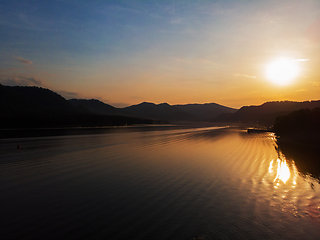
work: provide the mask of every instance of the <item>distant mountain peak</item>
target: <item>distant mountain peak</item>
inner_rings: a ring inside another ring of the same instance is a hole
[[[157,105],[155,103],[149,102],[142,102],[140,103],[135,105],[131,105],[134,106],[147,105],[151,105],[149,106],[153,105]]]
[[[158,104],[158,106],[172,106],[165,102],[163,103]]]
[[[129,116],[130,114],[121,109],[116,108],[99,100],[95,99],[85,100],[87,99],[69,99],[71,100],[67,100],[75,107],[83,111],[88,111],[92,113],[104,115],[116,115]]]

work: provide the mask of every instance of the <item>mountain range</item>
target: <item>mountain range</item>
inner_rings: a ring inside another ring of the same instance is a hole
[[[0,84],[0,129],[15,128],[31,128],[84,127],[109,126],[117,126],[137,124],[141,124],[164,123],[164,121],[157,121],[149,119],[117,115],[98,114],[81,107],[75,107],[67,100],[58,94],[48,89],[36,87],[18,87],[4,86]]]
[[[238,109],[231,108],[214,103],[198,104],[172,105],[165,103],[157,104],[148,102],[144,102],[123,108],[117,108],[97,100],[73,99],[67,100],[58,94],[48,89],[36,87],[17,87],[5,86],[0,84],[0,110],[1,118],[0,120],[1,128],[15,127],[34,127],[85,126],[125,125],[127,124],[150,123],[185,122],[196,121],[226,122],[233,123],[257,123],[271,126],[277,117],[299,109],[307,108],[312,109],[320,106],[320,101],[316,101],[294,102],[290,101],[274,102],[267,102],[261,105],[255,106],[245,106]]]
[[[312,109],[320,107],[320,100],[315,101],[306,101],[302,102],[286,101],[281,101],[267,102],[257,106],[243,106],[237,111],[233,113],[222,114],[218,116],[213,119],[214,122],[231,122],[236,123],[234,122],[247,123],[256,123],[268,126],[273,125],[275,121],[278,116],[282,116],[294,111],[302,109]]]
[[[85,113],[90,113],[102,115],[111,115],[126,116],[130,116],[132,115],[123,110],[104,103],[98,100],[94,99],[89,100],[81,99],[71,99],[67,101],[77,110],[77,111]]]
[[[229,108],[215,103],[201,104],[173,105],[166,103],[157,104],[148,102],[143,102],[139,104],[130,106],[123,108],[116,108],[110,105],[94,99],[89,100],[79,99],[71,99],[67,101],[69,101],[78,111],[87,112],[104,115],[117,115],[144,118],[173,121],[177,122],[188,121],[202,121],[209,120],[216,117],[222,113],[233,113],[237,111],[237,109]]]

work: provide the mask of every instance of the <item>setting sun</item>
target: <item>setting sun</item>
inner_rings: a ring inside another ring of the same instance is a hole
[[[299,69],[295,62],[295,61],[287,59],[279,59],[269,64],[266,71],[267,75],[267,77],[270,81],[279,85],[287,85],[291,83],[296,76],[297,78],[298,72],[299,74]]]

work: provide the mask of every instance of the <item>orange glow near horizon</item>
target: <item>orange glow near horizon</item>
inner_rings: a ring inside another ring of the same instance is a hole
[[[146,102],[175,104],[214,103],[233,108],[262,104],[269,101],[300,101],[319,100],[320,92],[320,72],[318,71],[320,62],[320,13],[319,0],[301,1],[247,1],[241,4],[236,1],[189,1],[183,9],[177,1],[147,3],[139,1],[133,5],[130,0],[123,3],[110,3],[104,0],[94,4],[80,4],[75,1],[69,4],[86,16],[80,18],[74,17],[61,9],[64,3],[59,3],[54,11],[50,8],[50,14],[44,14],[37,6],[27,5],[25,11],[25,22],[20,16],[20,10],[14,4],[6,3],[8,10],[3,12],[1,24],[7,25],[3,32],[2,51],[0,55],[0,83],[4,85],[19,86],[35,86],[47,88],[60,94],[65,98],[96,99],[116,107],[123,107]],[[82,31],[75,31],[78,25]],[[39,37],[34,37],[34,29]]]

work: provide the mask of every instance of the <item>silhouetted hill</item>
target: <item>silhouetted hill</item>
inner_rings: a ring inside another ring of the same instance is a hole
[[[153,120],[122,116],[117,116],[103,115],[95,113],[89,113],[87,110],[79,111],[74,107],[68,101],[58,94],[48,89],[36,87],[18,87],[4,86],[0,84],[0,128],[40,128],[49,127],[85,127],[108,126],[120,125],[143,124],[161,123],[160,121],[156,122]]]
[[[312,108],[320,107],[320,101],[308,101],[302,102],[284,101],[279,102],[267,102],[259,106],[245,106],[241,108],[236,112],[231,114],[223,114],[213,119],[213,121],[218,122],[231,122],[254,123],[258,123],[266,125],[272,125],[277,117],[287,114],[293,111],[305,108],[314,109]]]
[[[320,108],[315,108],[311,110],[309,109],[301,109],[297,111],[291,112],[290,114],[283,116],[279,116],[276,120],[273,129],[276,134],[282,136],[290,136],[293,138],[300,139],[305,136],[316,138],[320,141]]]
[[[13,87],[0,85],[0,106],[1,118],[0,120],[1,128],[42,127],[88,126],[96,126],[119,125],[143,123],[163,123],[169,121],[191,121],[204,120],[225,111],[234,111],[232,109],[215,104],[193,104],[172,106],[166,103],[158,104],[144,102],[140,104],[131,106],[123,109],[116,108],[97,100],[72,99],[68,101],[58,94],[48,89],[37,87]]]
[[[278,117],[275,122],[273,129],[277,136],[277,141],[279,148],[285,155],[288,160],[294,160],[298,170],[304,174],[316,177],[320,180],[320,108],[311,109],[302,109],[292,112],[287,115]]]
[[[81,99],[70,99],[69,102],[73,106],[78,110],[82,112],[92,113],[96,114],[105,115],[113,115],[126,116],[130,116],[130,114],[121,109],[117,108],[114,107],[108,104],[106,104],[98,100],[93,99],[89,100]]]
[[[208,103],[204,104],[196,104],[176,105],[172,105],[183,111],[193,115],[196,116],[197,120],[208,120],[218,116],[223,113],[233,113],[237,111],[238,109],[231,108],[214,103]]]
[[[127,112],[131,113],[135,116],[146,117],[154,119],[157,119],[173,121],[194,121],[209,120],[218,115],[222,113],[226,113],[238,111],[235,109],[229,108],[215,103],[199,104],[174,105],[170,105],[167,103],[156,104],[148,102],[144,102],[137,105],[133,105],[125,108],[122,108]]]
[[[38,114],[60,114],[74,112],[76,111],[68,101],[58,94],[48,89],[41,88],[37,87],[16,87],[4,86],[0,84],[0,111],[2,115],[19,116],[31,115]]]
[[[174,121],[192,121],[196,120],[196,116],[193,115],[185,112],[176,107],[170,105],[166,103],[157,104],[146,102],[144,102],[137,105],[133,105],[122,109],[126,110],[125,111],[130,113],[136,116],[139,116],[147,118]]]

